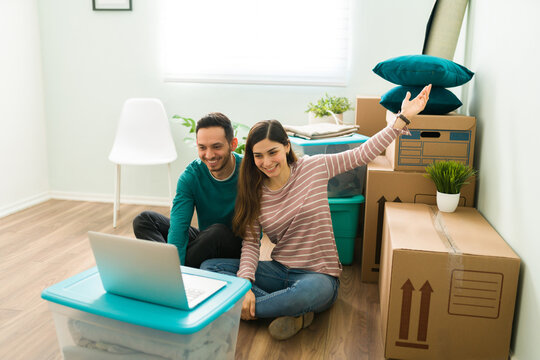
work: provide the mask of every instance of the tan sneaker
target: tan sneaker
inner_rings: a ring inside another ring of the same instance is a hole
[[[312,323],[314,316],[314,312],[309,312],[296,317],[289,316],[285,316],[279,317],[273,320],[270,324],[268,328],[271,335],[274,339],[279,340],[284,340],[288,339],[292,337],[296,334],[302,329],[308,327]]]

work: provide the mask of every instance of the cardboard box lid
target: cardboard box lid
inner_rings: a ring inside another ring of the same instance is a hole
[[[470,116],[460,115],[456,113],[451,113],[443,115],[418,115],[411,117],[411,124],[408,129],[412,129],[457,130],[461,130],[474,128],[476,125],[476,117]],[[395,120],[395,114],[390,111],[387,111],[386,116],[387,122]]]
[[[480,213],[475,208],[460,207],[453,213],[447,213],[439,212],[436,206],[421,204],[393,203],[386,203],[385,210],[387,221],[392,223],[389,229],[393,249],[403,249],[485,256],[511,258],[520,259],[517,255]]]

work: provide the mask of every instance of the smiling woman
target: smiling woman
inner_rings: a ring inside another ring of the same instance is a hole
[[[278,142],[272,141],[268,139],[264,139],[253,146],[253,152],[254,160],[256,167],[268,177],[268,187],[273,190],[277,190],[283,186],[289,178],[290,172],[287,161],[287,155],[290,150],[290,144],[284,145]]]
[[[200,0],[196,1],[182,0],[167,0],[162,3],[160,37],[162,41],[162,62],[165,81],[202,82],[303,84],[308,85],[345,85],[349,60],[350,0],[294,0],[253,1],[249,0]]]
[[[249,279],[253,285],[246,295],[242,305],[242,319],[275,318],[269,325],[269,332],[275,339],[282,340],[290,338],[312,323],[314,314],[329,309],[336,300],[342,268],[338,255],[332,226],[327,189],[329,179],[370,162],[388,146],[402,131],[411,118],[423,110],[428,100],[431,85],[427,85],[416,98],[410,101],[410,92],[406,95],[401,108],[402,112],[387,127],[380,131],[359,147],[336,154],[305,156],[297,160],[283,126],[276,120],[267,120],[256,123],[248,135],[245,154],[240,170],[233,226],[234,233],[243,239],[240,259],[210,259],[201,264],[202,269],[233,275]],[[272,261],[260,261],[260,241],[262,230],[275,245],[271,255]]]

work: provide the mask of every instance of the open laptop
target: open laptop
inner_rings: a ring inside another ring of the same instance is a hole
[[[103,286],[107,292],[149,302],[185,310],[193,308],[217,291],[226,285],[225,281],[188,274],[182,274],[177,249],[175,245],[95,232],[88,232],[89,239],[94,255]]]

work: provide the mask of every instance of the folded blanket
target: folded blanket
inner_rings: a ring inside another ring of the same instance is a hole
[[[120,359],[124,356],[145,354],[150,358],[161,358],[173,360],[194,360],[214,358],[219,355],[230,353],[234,354],[238,322],[235,317],[225,313],[213,322],[196,333],[179,336],[175,334],[124,323],[121,328],[102,325],[96,325],[89,322],[72,319],[68,320],[68,328],[75,343],[78,347],[106,353],[113,359],[115,355]]]
[[[301,126],[285,125],[283,126],[289,135],[295,136],[307,139],[320,139],[332,137],[343,136],[348,136],[353,134],[359,129],[359,125],[341,125],[326,123],[320,123],[318,124],[303,125]]]
[[[90,359],[109,360],[165,360],[165,358],[153,356],[146,353],[133,353],[135,352],[127,353],[112,353],[97,349],[77,346],[66,346],[62,348],[63,358],[66,360],[86,360]]]

